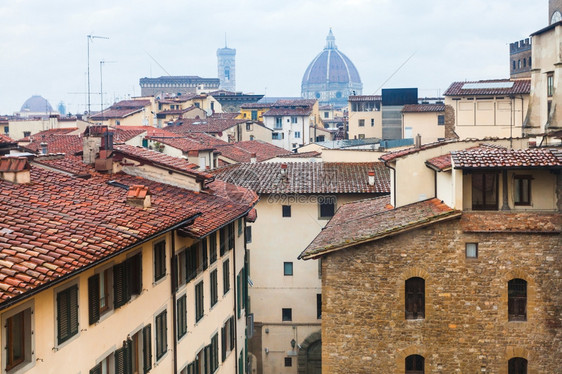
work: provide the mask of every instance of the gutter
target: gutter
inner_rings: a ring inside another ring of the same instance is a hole
[[[201,213],[196,213],[196,214],[178,223],[130,245],[98,260],[77,270],[62,276],[59,278],[43,284],[30,291],[14,297],[0,304],[0,310],[3,310],[19,302],[35,295],[43,291],[44,290],[57,285],[98,265],[119,255],[154,239],[171,231],[191,223],[197,218],[203,214]]]

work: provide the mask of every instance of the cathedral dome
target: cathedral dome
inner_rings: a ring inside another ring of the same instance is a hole
[[[20,112],[43,113],[52,112],[53,110],[51,106],[47,100],[41,96],[35,95],[25,101],[21,108]]]
[[[347,99],[350,94],[361,95],[362,87],[361,81],[358,71],[352,62],[347,56],[337,49],[332,31],[331,29],[326,39],[327,43],[323,51],[314,58],[306,70],[302,82],[302,96],[308,99],[318,99],[321,105],[328,104],[332,104],[338,106],[345,106],[347,103]]]

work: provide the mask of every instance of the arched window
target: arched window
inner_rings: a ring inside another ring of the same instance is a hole
[[[405,319],[423,319],[425,316],[425,283],[424,279],[417,277],[413,277],[406,280],[405,287]]]
[[[516,62],[514,59],[512,62],[512,69],[515,70],[516,70]]]
[[[513,279],[508,282],[508,321],[526,321],[527,317],[526,313],[527,299],[527,283],[525,280],[516,278],[518,279]]]
[[[523,358],[517,357],[513,358],[508,361],[508,374],[527,374],[527,360]]]
[[[408,374],[423,374],[424,372],[424,357],[419,355],[411,355],[405,358],[405,373]]]

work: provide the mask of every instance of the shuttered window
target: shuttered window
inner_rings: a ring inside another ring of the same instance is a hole
[[[78,333],[78,288],[77,284],[57,293],[57,330],[58,344],[61,344],[69,339]]]
[[[197,323],[204,315],[204,298],[203,291],[204,293],[203,285],[203,281],[200,281],[195,287],[195,310],[196,314],[195,319]]]
[[[130,299],[130,293],[128,292],[129,286],[128,287],[129,279],[127,272],[127,262],[123,262],[113,266],[113,274],[114,308],[116,309],[122,306],[127,303]]]
[[[115,368],[115,374],[130,374],[132,371],[132,342],[129,338],[128,340],[124,341],[122,347],[118,349],[114,352]]]
[[[151,345],[152,341],[151,332],[151,325],[148,325],[143,328],[143,363],[144,373],[148,373],[152,367],[152,352]]]
[[[102,374],[102,364],[101,362],[99,363],[91,369],[90,368],[89,374]]]
[[[215,268],[210,274],[210,304],[211,308],[213,306],[217,303],[218,299],[218,278],[217,271]]]
[[[226,227],[224,227],[220,229],[220,256],[222,256],[226,253],[228,244],[228,231]]]
[[[211,342],[211,351],[210,349],[211,355],[211,360],[210,358],[211,364],[211,373],[214,373],[218,368],[219,363],[218,350],[218,333],[212,337]]]
[[[206,270],[208,267],[208,255],[207,240],[205,239],[201,241],[200,246],[201,246],[202,262],[203,270]]]
[[[153,252],[154,260],[154,280],[155,282],[161,279],[165,276],[166,272],[166,244],[165,240],[155,244]]]
[[[228,259],[223,262],[223,294],[225,294],[229,291],[230,287],[230,276],[229,261]]]
[[[214,232],[209,236],[209,256],[210,264],[213,264],[217,259],[217,234],[218,233]]]
[[[100,298],[99,281],[100,275],[96,274],[88,279],[88,299],[89,307],[88,305],[89,313],[89,324],[94,324],[99,320],[100,316]]]
[[[187,330],[187,323],[186,300],[186,295],[182,295],[177,301],[177,332],[178,340],[186,334]]]
[[[156,360],[159,360],[166,353],[167,349],[167,311],[164,311],[158,315],[155,322],[156,326]]]
[[[228,250],[230,250],[234,249],[235,243],[235,225],[236,224],[232,223],[228,225]]]
[[[197,245],[193,245],[185,251],[187,251],[187,280],[188,282],[196,277],[197,275],[198,268],[197,257],[198,246]]]

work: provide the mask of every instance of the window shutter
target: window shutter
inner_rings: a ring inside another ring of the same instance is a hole
[[[99,363],[91,369],[90,368],[89,374],[102,374],[102,364],[101,362]]]
[[[69,316],[70,312],[69,297],[68,290],[64,290],[57,294],[57,324],[58,344],[62,343],[68,339],[70,333],[69,328]]]
[[[208,253],[207,242],[207,238],[204,238],[201,243],[202,256],[203,270],[206,270],[208,267]]]
[[[224,362],[226,358],[226,331],[225,327],[222,327],[221,330],[221,356],[222,362]]]
[[[73,336],[78,333],[79,322],[78,317],[78,286],[74,284],[69,290],[69,294],[70,300],[69,304],[70,310],[69,318],[70,328],[70,336]]]
[[[122,263],[118,264],[113,267],[114,285],[114,304],[115,310],[125,304],[130,299],[130,295],[128,292],[128,288],[127,286],[128,282],[126,269],[127,267],[126,265],[127,261]]]
[[[235,328],[234,330],[235,319],[233,315],[230,320],[230,346],[229,350],[231,350],[234,348],[235,336]]]
[[[124,347],[118,349],[114,352],[115,370],[115,374],[127,374],[126,369],[126,346],[122,346]]]
[[[128,264],[129,280],[130,280],[129,285],[130,295],[139,295],[142,291],[142,258],[140,253],[132,257],[127,260]]]
[[[241,276],[240,272],[237,276],[237,282],[236,286],[237,290],[237,315],[239,319],[241,316]]]
[[[143,363],[144,373],[148,373],[151,369],[152,365],[152,353],[151,344],[152,340],[151,335],[151,325],[148,325],[143,328]]]
[[[204,370],[205,374],[207,374],[211,373],[211,347],[212,346],[208,345],[204,348]]]
[[[88,291],[89,313],[89,324],[93,324],[100,320],[100,308],[99,301],[100,297],[99,282],[99,274],[96,274],[88,279]]]

